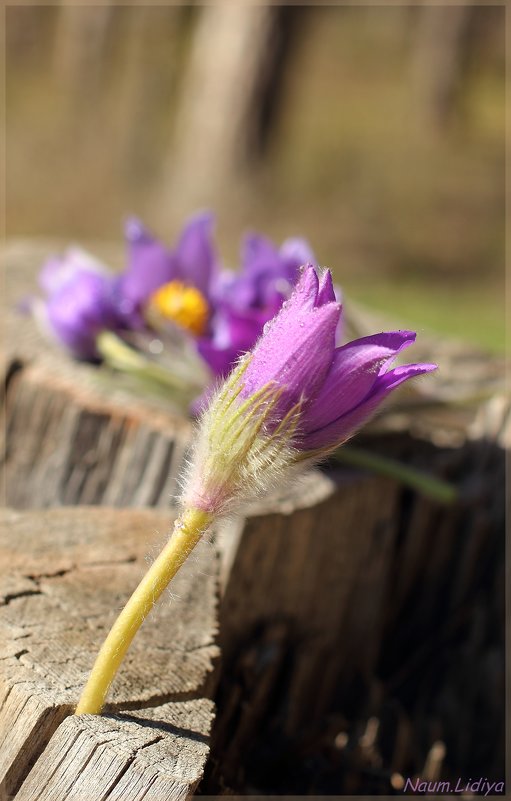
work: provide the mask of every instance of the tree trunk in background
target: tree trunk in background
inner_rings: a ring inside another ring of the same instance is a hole
[[[417,97],[417,112],[421,121],[426,123],[431,129],[438,131],[445,129],[450,122],[454,112],[464,65],[468,25],[473,10],[470,5],[459,5],[445,6],[425,5],[420,8],[414,55],[414,91]]]
[[[292,9],[281,9],[264,5],[250,6],[222,5],[205,6],[201,10],[193,41],[189,67],[182,86],[181,104],[177,116],[174,145],[163,173],[164,179],[160,207],[181,216],[197,206],[217,205],[224,192],[240,182],[251,161],[264,147],[277,96],[283,65],[290,40]]]
[[[119,104],[118,122],[119,126],[118,137],[121,164],[130,180],[150,182],[165,146],[162,122],[162,108],[171,116],[174,104],[178,76],[183,67],[183,28],[190,9],[185,6],[166,7],[148,6],[135,6],[123,9],[122,72],[120,76],[118,95],[114,102]]]
[[[69,94],[81,104],[90,95],[97,97],[102,69],[106,61],[106,47],[107,37],[114,10],[106,1],[100,5],[86,6],[64,5],[59,9],[54,52],[54,67],[56,78]]]
[[[53,29],[59,11],[58,7],[13,4],[5,5],[5,55],[7,71],[17,68],[21,73],[34,63],[34,58],[38,60],[39,64],[44,61],[48,50],[48,41],[52,42]]]

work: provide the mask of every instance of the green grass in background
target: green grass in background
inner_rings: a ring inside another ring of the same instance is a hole
[[[347,297],[373,308],[386,313],[403,327],[409,327],[421,333],[433,332],[460,339],[496,354],[505,352],[505,308],[503,288],[493,285],[484,288],[471,285],[449,286],[418,281],[407,283],[384,280],[359,281],[349,278],[343,283]]]

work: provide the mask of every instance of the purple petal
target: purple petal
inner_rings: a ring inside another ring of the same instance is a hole
[[[62,256],[52,256],[43,265],[40,271],[38,278],[39,285],[44,292],[50,294],[58,284],[63,260]]]
[[[315,269],[311,264],[307,264],[303,269],[292,296],[293,306],[295,308],[299,307],[312,310],[319,305],[317,302],[319,286],[319,280]]]
[[[302,419],[302,430],[306,432],[320,429],[357,406],[371,391],[380,374],[402,349],[412,344],[415,339],[415,333],[410,331],[399,331],[373,335],[358,339],[339,348],[335,351],[330,370],[320,392],[305,412]]]
[[[416,364],[401,365],[380,375],[374,389],[375,394],[386,396],[388,393],[410,378],[421,375],[425,373],[432,372],[438,369],[438,365],[431,363],[420,363]]]
[[[120,277],[118,284],[120,299],[119,303],[121,312],[127,315],[137,311],[141,304],[147,301],[154,291],[164,284],[176,278],[176,264],[172,255],[143,225],[139,220],[133,218],[127,221],[125,228],[125,233],[128,244],[128,265],[126,270]]]
[[[307,265],[302,271],[299,279],[290,298],[283,303],[278,314],[272,318],[267,322],[265,337],[267,340],[271,331],[273,337],[273,328],[277,326],[281,331],[285,331],[287,327],[292,326],[299,320],[305,325],[304,316],[316,309],[316,303],[318,287],[318,278],[315,270],[312,265]],[[338,311],[338,318],[340,315],[340,308],[335,304]]]
[[[309,245],[305,240],[296,238],[286,240],[279,250],[269,239],[255,233],[244,238],[242,250],[242,274],[231,289],[230,300],[241,308],[269,307],[278,308],[284,299],[290,295],[299,275],[299,267],[315,260]]]
[[[279,254],[282,258],[292,263],[297,267],[299,267],[309,263],[316,263],[316,258],[307,240],[300,238],[290,238],[284,241],[280,249]]]
[[[211,322],[211,336],[199,340],[197,347],[200,353],[215,375],[226,375],[240,355],[251,349],[261,334],[264,324],[267,320],[267,316],[263,311],[255,310],[247,310],[243,313],[238,313],[235,309],[225,306],[218,309]]]
[[[332,303],[312,311],[300,305],[304,300],[297,300],[293,294],[288,306],[273,320],[255,348],[244,376],[243,397],[248,397],[269,382],[274,382],[284,389],[279,405],[280,412],[284,414],[300,399],[313,397],[323,382],[332,360],[335,344],[335,334],[340,312],[339,306]]]
[[[201,213],[191,218],[186,225],[179,239],[175,252],[177,268],[182,281],[195,287],[207,298],[209,298],[211,285],[216,267],[217,261],[212,241],[213,215],[205,213]]]
[[[249,234],[243,238],[241,257],[242,270],[253,273],[268,269],[268,266],[275,268],[280,262],[278,251],[272,242],[267,238],[257,234]]]
[[[298,240],[290,241],[284,249],[284,253],[278,250],[272,242],[264,237],[254,234],[245,238],[242,250],[242,273],[239,280],[238,294],[242,292],[249,300],[251,306],[264,306],[273,303],[276,294],[280,295],[282,301],[290,294],[298,276],[298,268],[303,262],[302,257],[310,252],[298,244]],[[297,252],[300,247],[302,252]]]
[[[341,299],[336,297],[336,294],[334,289],[332,277],[330,270],[325,270],[321,276],[318,293],[316,304],[320,306],[330,302],[334,302]]]
[[[76,273],[72,281],[68,282],[51,296],[47,304],[47,320],[52,330],[60,342],[77,358],[92,359],[97,357],[95,341],[99,332],[107,328],[115,328],[118,323],[112,297],[112,283],[110,279],[92,272],[82,271]]]
[[[126,241],[133,245],[138,244],[144,244],[149,245],[153,243],[154,239],[152,235],[144,225],[141,220],[135,217],[130,217],[125,221],[124,232]]]
[[[221,346],[216,344],[211,340],[204,339],[197,342],[197,348],[199,353],[211,370],[215,376],[222,377],[227,375],[242,352],[236,346],[226,345]]]
[[[44,264],[39,274],[38,278],[40,287],[49,295],[57,291],[73,278],[77,272],[84,270],[88,272],[93,272],[103,275],[108,275],[108,268],[85,251],[77,247],[69,247],[63,255],[53,256],[48,259]]]
[[[348,438],[362,425],[366,423],[389,394],[399,385],[410,378],[436,370],[438,365],[430,364],[412,364],[395,368],[379,376],[368,396],[357,406],[328,425],[306,434],[299,447],[305,450],[333,447],[340,444]]]

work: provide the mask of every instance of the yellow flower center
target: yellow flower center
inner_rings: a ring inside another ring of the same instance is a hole
[[[197,336],[202,335],[205,331],[209,313],[208,303],[200,291],[194,287],[177,280],[168,283],[159,288],[152,296],[150,300],[150,306],[162,317],[173,322]]]

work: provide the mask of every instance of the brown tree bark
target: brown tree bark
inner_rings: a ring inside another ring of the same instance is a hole
[[[264,3],[259,5],[245,4],[215,4],[202,7],[196,25],[189,62],[182,84],[173,141],[163,173],[163,182],[159,208],[181,217],[194,208],[208,206],[217,207],[227,192],[236,191],[239,195],[251,167],[256,166],[260,155],[264,150],[277,108],[285,62],[293,41],[298,19],[306,10],[271,6]]]

